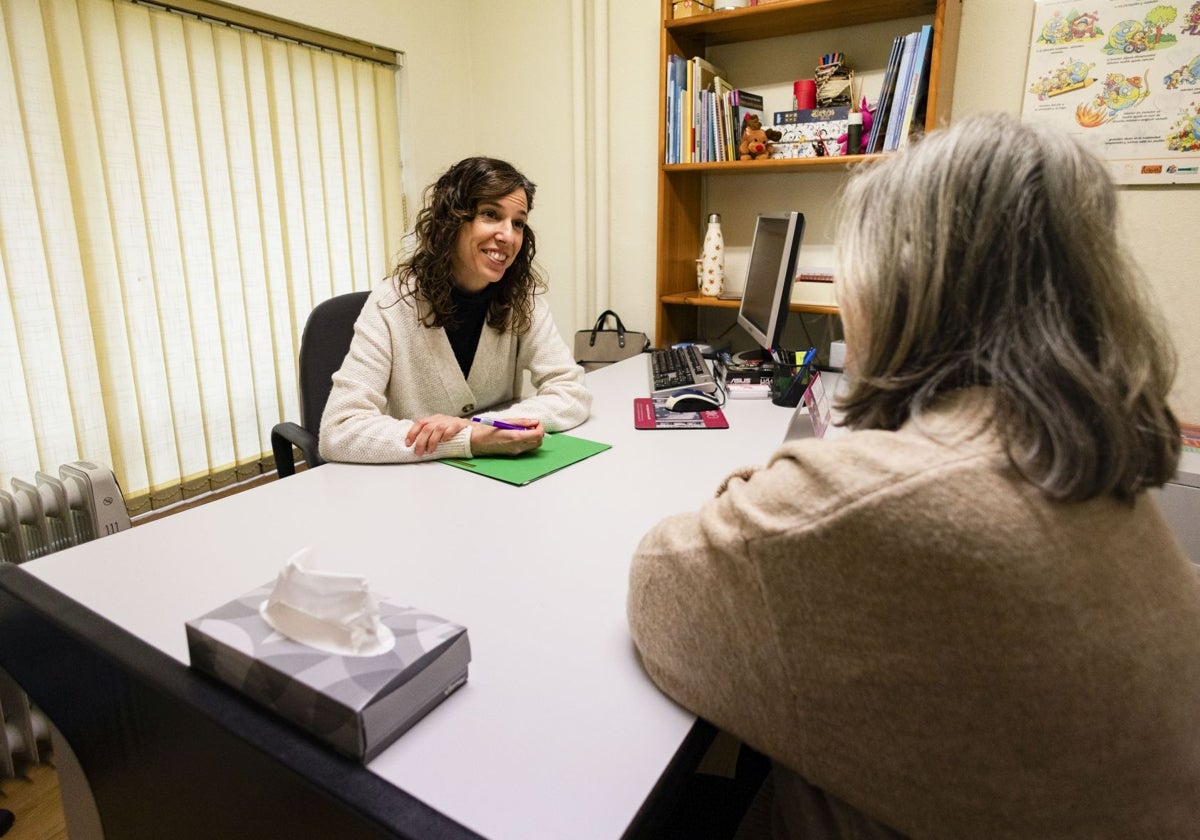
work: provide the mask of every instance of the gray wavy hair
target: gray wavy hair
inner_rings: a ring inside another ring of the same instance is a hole
[[[845,320],[850,372],[849,391],[839,404],[850,427],[895,429],[945,391],[975,385],[989,386],[995,402],[994,420],[1013,466],[1053,499],[1080,500],[1110,494],[1129,502],[1143,487],[1160,485],[1173,476],[1180,452],[1179,424],[1166,403],[1177,360],[1126,246],[1118,238],[1116,193],[1102,164],[1067,135],[1001,114],[985,114],[966,119],[870,166],[861,167],[848,184],[838,225],[839,299]]]

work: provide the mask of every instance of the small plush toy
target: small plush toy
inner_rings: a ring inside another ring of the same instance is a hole
[[[759,118],[753,114],[749,114],[744,119],[741,140],[739,146],[739,155],[741,160],[755,160],[769,157],[771,145],[782,137],[782,133],[773,129],[763,129]]]

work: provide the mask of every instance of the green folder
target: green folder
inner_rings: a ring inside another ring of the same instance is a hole
[[[564,434],[546,434],[540,448],[515,456],[482,456],[471,459],[443,459],[441,463],[516,485],[521,486],[611,448],[611,445],[588,440]]]

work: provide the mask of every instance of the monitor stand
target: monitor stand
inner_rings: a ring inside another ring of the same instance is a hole
[[[769,351],[757,347],[756,349],[739,352],[733,355],[733,361],[735,365],[744,366],[760,366],[766,364],[773,364],[774,360]]]

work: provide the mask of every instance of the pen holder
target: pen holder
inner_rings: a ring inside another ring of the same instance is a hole
[[[798,405],[806,389],[811,377],[811,365],[777,363],[771,382],[770,394],[772,402],[776,405],[787,407],[794,407]]]

